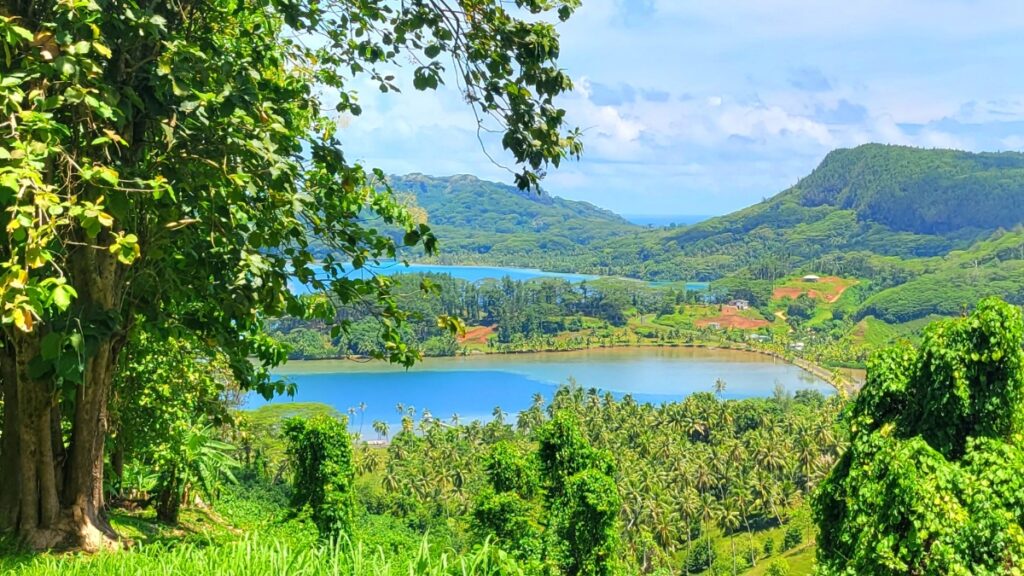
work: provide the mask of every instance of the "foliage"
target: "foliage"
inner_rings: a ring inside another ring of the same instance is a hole
[[[406,193],[413,199],[415,207],[422,210],[433,231],[444,240],[444,250],[440,257],[445,261],[459,261],[485,255],[490,261],[539,253],[545,258],[575,255],[596,243],[641,230],[619,216],[585,202],[573,201],[551,196],[545,192],[535,193],[465,175],[442,178],[413,174],[389,177],[390,185],[399,195]]]
[[[226,480],[234,483],[235,479],[232,470],[240,466],[233,456],[234,446],[217,439],[213,427],[193,425],[185,429],[182,436],[172,450],[166,452],[165,457],[175,458],[163,466],[158,473],[154,487],[158,492],[156,505],[158,516],[161,520],[171,523],[177,523],[180,505],[190,500],[190,490],[197,490],[210,502],[217,496],[221,483]]]
[[[685,559],[687,573],[697,573],[706,571],[715,563],[717,556],[712,542],[710,538],[704,538],[699,541],[694,542]]]
[[[614,479],[614,464],[609,455],[592,448],[580,429],[575,416],[568,412],[556,412],[551,421],[538,432],[539,449],[538,453],[546,491],[546,511],[549,518],[549,528],[553,534],[549,535],[549,553],[564,575],[571,576],[604,576],[615,573],[620,529],[618,523],[620,499]]]
[[[545,170],[583,152],[578,131],[564,131],[564,113],[553,100],[572,87],[569,75],[558,67],[559,41],[553,20],[566,21],[579,0],[433,2],[244,0],[125,2],[30,0],[7,3],[0,19],[0,129],[0,225],[6,232],[0,247],[0,345],[4,355],[34,362],[33,370],[6,373],[0,385],[25,390],[18,410],[3,412],[20,437],[10,445],[52,446],[30,465],[5,444],[1,480],[0,531],[14,530],[41,548],[71,535],[81,547],[98,548],[113,534],[103,514],[104,422],[114,374],[128,334],[139,325],[163,338],[193,335],[225,355],[239,384],[269,397],[287,390],[268,370],[284,361],[287,349],[266,335],[265,320],[282,314],[331,320],[334,306],[372,309],[381,346],[372,355],[409,366],[421,355],[404,337],[406,314],[395,302],[392,282],[385,277],[348,277],[346,268],[398,257],[398,244],[435,252],[437,237],[393,195],[383,174],[345,159],[337,116],[362,113],[355,87],[367,83],[383,92],[435,89],[449,78],[441,61],[450,63],[461,94],[477,115],[481,132],[498,134],[506,156],[521,169],[514,176],[519,188],[536,188]],[[334,298],[301,298],[289,289],[293,281]],[[401,230],[401,239],[383,233],[381,224]],[[412,62],[404,79],[391,73]],[[440,323],[455,331],[459,323],[442,317]],[[49,401],[59,389],[62,402]]]
[[[519,446],[508,441],[499,441],[492,446],[483,464],[491,489],[482,491],[474,508],[474,528],[484,537],[493,537],[497,544],[514,553],[521,559],[539,561],[542,553],[540,518],[544,515],[534,498],[539,493],[540,481],[535,458],[525,454]]]
[[[804,537],[803,530],[798,524],[790,524],[786,529],[783,539],[782,548],[785,551],[791,550],[802,544]]]
[[[764,556],[768,557],[772,556],[775,550],[775,539],[770,537],[765,539],[762,549]]]
[[[319,416],[309,419],[294,418],[286,422],[283,432],[288,442],[288,455],[293,473],[291,506],[299,510],[308,509],[322,536],[328,538],[351,534],[354,511],[354,496],[353,491],[354,473],[351,440],[347,431],[347,419],[343,417],[339,419]]]
[[[978,154],[949,150],[930,150],[871,144],[831,152],[811,174],[778,195],[739,211],[679,229],[625,229],[590,212],[573,217],[581,224],[588,221],[590,228],[564,240],[560,229],[575,227],[572,222],[556,227],[546,213],[535,221],[504,212],[492,212],[474,205],[466,206],[464,188],[475,185],[476,192],[492,199],[494,186],[457,178],[448,185],[457,193],[456,211],[436,208],[443,222],[466,224],[461,230],[444,229],[458,239],[459,251],[448,256],[448,262],[514,265],[657,280],[709,281],[740,273],[768,283],[805,267],[824,273],[869,278],[889,288],[917,274],[919,265],[909,260],[937,257],[987,239],[1000,229],[1010,230],[1024,221],[1024,210],[1016,200],[1024,189],[1024,155],[1018,153]],[[445,181],[425,179],[423,195],[430,203]],[[521,241],[536,230],[541,243]],[[516,204],[515,198],[503,198],[492,205]],[[763,288],[748,295],[759,304]],[[535,211],[539,208],[515,205],[515,211]],[[418,184],[421,177],[412,175],[409,179]],[[416,183],[408,188],[418,193]]]
[[[929,327],[919,351],[904,347],[877,355],[870,364],[868,382],[851,412],[852,444],[815,497],[815,512],[820,531],[818,556],[821,574],[869,573],[876,574],[932,573],[957,574],[998,574],[1024,561],[1024,537],[1020,479],[1024,477],[1024,452],[1020,449],[1024,383],[1024,321],[1020,310],[995,299],[983,301],[969,317],[938,322]]]
[[[359,499],[376,513],[392,515],[417,531],[429,530],[433,537],[450,539],[456,549],[468,549],[490,535],[496,545],[518,557],[529,572],[538,553],[549,550],[547,568],[568,565],[567,541],[589,546],[605,535],[589,526],[586,533],[573,533],[569,526],[578,517],[610,522],[607,512],[612,498],[618,499],[615,527],[618,544],[613,567],[626,574],[680,569],[679,561],[702,542],[711,540],[714,555],[726,564],[743,566],[766,533],[781,543],[784,529],[776,527],[790,520],[843,451],[844,433],[836,423],[844,402],[838,396],[781,393],[770,399],[722,400],[708,392],[656,406],[576,387],[560,387],[549,403],[537,395],[531,407],[517,415],[514,429],[506,422],[442,424],[435,418],[414,420],[403,406],[404,430],[394,436],[375,472],[364,472],[358,482],[381,487],[384,492],[360,492]],[[569,487],[569,480],[588,470],[604,471]],[[592,494],[578,505],[567,500],[570,488],[573,495]],[[382,450],[356,451],[360,459]],[[614,484],[592,479],[609,474]]]
[[[197,576],[221,576],[227,574],[242,574],[254,576],[278,576],[284,574],[299,574],[315,576],[517,576],[523,573],[513,560],[500,550],[486,546],[464,556],[433,552],[425,542],[417,554],[406,560],[389,558],[383,551],[345,540],[310,547],[297,545],[284,540],[251,537],[213,547],[196,544],[169,547],[151,546],[129,552],[100,554],[91,557],[63,556],[41,557],[5,573],[15,576],[50,576],[58,574],[68,576],[147,576],[153,574],[187,574]]]
[[[777,559],[772,561],[768,569],[765,573],[766,576],[790,576],[791,572],[788,563],[783,559]]]
[[[873,295],[864,301],[857,313],[859,318],[871,315],[891,323],[905,322],[933,314],[950,316],[959,314],[965,309],[986,297],[997,296],[1015,304],[1024,304],[1024,232],[1017,230],[998,234],[963,251],[952,252],[925,272],[906,282]]]
[[[233,480],[231,469],[239,466],[232,456],[234,447],[221,441],[213,429],[230,422],[226,400],[237,387],[226,358],[219,352],[188,336],[165,339],[139,329],[130,340],[115,382],[115,396],[111,404],[113,427],[114,460],[122,467],[126,462],[133,477],[126,478],[116,465],[113,478],[124,487],[137,489],[144,498],[150,490],[155,491],[161,518],[168,523],[176,523],[180,505],[196,490],[208,500],[215,498],[222,479]]]
[[[685,298],[687,294],[673,287],[660,287],[632,281],[605,279],[575,283],[555,278],[515,281],[508,277],[474,283],[445,274],[398,274],[393,279],[399,307],[408,312],[404,336],[407,341],[421,344],[428,355],[454,355],[464,347],[437,321],[438,317],[457,317],[467,325],[493,328],[493,337],[477,345],[487,351],[511,351],[530,347],[585,346],[588,340],[592,343],[608,340],[607,331],[627,326],[630,319],[640,315],[655,315],[662,310],[674,313],[676,302]],[[338,321],[350,324],[349,333],[331,340],[329,326],[321,321],[286,317],[275,320],[272,325],[275,336],[292,345],[291,358],[319,358],[355,355],[369,356],[386,349],[386,343],[379,340],[373,328],[378,322],[371,310],[346,310],[338,312]],[[433,289],[425,296],[418,288],[427,284]],[[560,337],[571,333],[572,344]]]

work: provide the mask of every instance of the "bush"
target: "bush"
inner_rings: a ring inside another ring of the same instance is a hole
[[[307,508],[321,535],[327,537],[351,533],[353,512],[355,505],[353,486],[354,482],[353,456],[350,437],[347,430],[347,419],[319,416],[309,419],[290,419],[285,424],[284,432],[288,443],[288,456],[293,472],[293,484],[292,507],[298,511]]]
[[[616,561],[619,542],[618,516],[621,504],[614,478],[614,466],[612,458],[607,453],[594,449],[580,430],[576,417],[568,412],[557,412],[551,421],[538,431],[540,466],[547,490],[547,512],[551,517],[549,527],[556,538],[552,543],[551,556],[566,575],[603,576],[616,573]]]
[[[783,559],[775,559],[765,572],[765,576],[789,576],[791,572],[788,563]]]
[[[783,541],[783,550],[786,551],[793,549],[801,544],[803,540],[803,532],[802,528],[794,524],[790,524],[785,531]]]
[[[1020,309],[997,300],[984,300],[970,317],[944,320],[928,327],[919,350],[905,344],[875,355],[869,364],[867,381],[850,412],[851,445],[815,494],[814,512],[818,527],[818,569],[820,574],[892,574],[898,565],[900,573],[935,574],[1002,574],[1024,562],[1024,540],[1019,513],[1024,505],[1024,452],[1019,445],[1024,423],[1024,321]]]
[[[707,538],[696,541],[692,546],[686,559],[686,565],[689,573],[705,571],[713,565],[716,559],[716,555],[712,541]]]
[[[774,538],[769,537],[764,541],[763,546],[763,551],[764,557],[769,557],[773,555],[775,550],[775,542]]]

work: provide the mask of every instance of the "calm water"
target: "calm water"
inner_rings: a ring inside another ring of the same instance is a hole
[[[514,280],[521,281],[539,278],[561,278],[574,283],[590,280],[598,279],[599,276],[583,274],[550,272],[536,269],[501,267],[412,264],[406,266],[397,262],[387,262],[377,266],[367,266],[359,270],[352,270],[349,264],[343,265],[349,276],[356,278],[365,278],[375,275],[382,275],[389,276],[399,274],[426,273],[448,274],[453,277],[472,282],[478,282],[487,279],[501,279],[507,276]],[[293,280],[291,288],[294,293],[303,293],[307,291],[307,287]]]
[[[395,262],[353,271],[347,264],[345,268],[352,277],[365,278],[377,273],[388,276],[399,274],[426,273],[447,274],[471,282],[477,282],[487,279],[501,279],[507,276],[514,280],[521,281],[539,278],[561,278],[573,283],[599,279],[600,276],[584,274],[551,272],[535,269],[508,267],[411,264],[408,266]],[[685,286],[687,290],[706,291],[710,285],[704,282],[687,282]],[[306,293],[308,288],[294,280],[290,288],[296,293]],[[651,281],[651,285],[665,284]]]
[[[628,392],[640,401],[656,403],[678,400],[693,392],[712,391],[716,380],[721,379],[727,383],[725,398],[738,398],[772,395],[777,383],[792,391],[811,388],[831,393],[830,385],[798,368],[761,355],[741,352],[683,348],[640,348],[636,349],[603,349],[575,352],[480,356],[428,359],[408,371],[381,363],[344,360],[291,362],[277,372],[299,385],[294,401],[327,403],[342,412],[365,402],[363,433],[367,435],[371,421],[382,420],[394,424],[400,419],[395,409],[398,402],[418,410],[429,409],[434,416],[447,420],[457,413],[464,422],[474,419],[488,420],[497,405],[513,416],[530,405],[535,392],[549,400],[557,386],[573,378],[581,387],[609,391],[620,397]],[[266,402],[253,396],[248,405],[254,408]],[[359,427],[360,417],[358,413],[351,424],[354,429]]]

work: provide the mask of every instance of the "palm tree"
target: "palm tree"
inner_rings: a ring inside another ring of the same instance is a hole
[[[732,575],[736,576],[737,571],[735,541],[734,537],[735,531],[739,528],[741,520],[735,501],[727,498],[723,503],[717,519],[720,527],[729,535],[732,565]]]
[[[683,489],[677,501],[679,513],[679,517],[682,522],[686,538],[686,550],[687,558],[690,557],[692,545],[692,526],[701,504],[699,494],[691,486]],[[685,574],[689,576],[689,562],[684,562]]]
[[[722,378],[717,378],[714,384],[714,391],[716,395],[720,398],[725,391],[727,386],[726,382]]]
[[[387,439],[389,431],[389,426],[385,421],[377,420],[373,422],[372,426],[374,430],[378,435],[378,439]]]
[[[499,425],[503,425],[505,422],[506,413],[502,410],[500,406],[496,406],[492,412],[493,421]]]
[[[382,479],[382,485],[388,493],[394,493],[399,491],[400,487],[400,477],[395,467],[389,465]]]
[[[702,528],[702,537],[706,542],[709,558],[712,553],[712,544],[710,534],[709,526],[713,525],[721,512],[721,507],[718,501],[709,493],[701,493],[699,501],[699,511]]]

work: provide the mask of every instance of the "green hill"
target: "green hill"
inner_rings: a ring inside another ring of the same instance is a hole
[[[905,258],[943,255],[954,249],[962,249],[1002,228],[1010,228],[1024,221],[1024,153],[974,153],[871,144],[829,153],[819,167],[793,187],[761,203],[729,215],[689,227],[668,237],[686,256],[705,257],[710,253],[735,255],[729,269],[771,255],[800,262],[836,252],[862,251]]]
[[[439,238],[445,258],[457,260],[473,259],[485,255],[497,263],[504,263],[509,259],[522,258],[521,264],[528,264],[533,256],[539,252],[550,255],[570,255],[583,253],[591,244],[623,234],[643,230],[614,213],[585,202],[573,201],[551,196],[544,192],[523,191],[512,186],[486,181],[467,175],[440,177],[412,174],[404,176],[392,176],[389,181],[396,193],[415,195],[415,203],[426,212],[428,222]]]
[[[469,176],[431,177],[417,174],[391,177],[395,191],[414,196],[441,241],[443,262],[531,266],[557,270],[635,277],[651,280],[714,280],[738,274],[771,279],[805,267],[828,273],[884,279],[878,288],[897,285],[926,271],[925,259],[941,257],[987,239],[1001,229],[1010,229],[1024,222],[1024,153],[975,153],[871,144],[829,153],[819,166],[794,186],[754,206],[688,227],[652,230],[630,224],[620,216],[587,203],[529,192]]]

